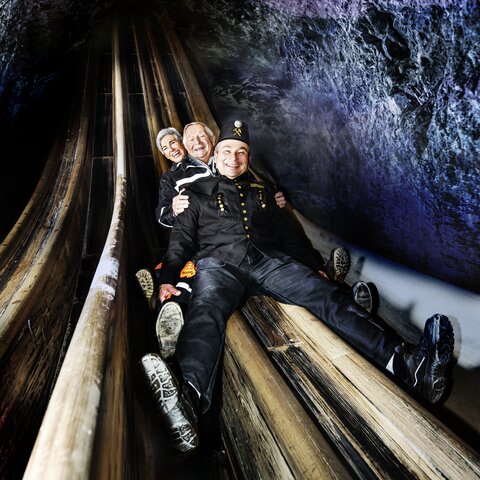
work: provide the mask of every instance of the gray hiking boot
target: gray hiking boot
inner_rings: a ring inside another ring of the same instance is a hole
[[[167,427],[174,447],[178,450],[185,453],[194,450],[198,445],[198,437],[196,424],[197,418],[193,405],[188,396],[179,392],[177,383],[173,375],[166,364],[157,354],[152,353],[143,356],[140,363],[142,371],[159,410]]]
[[[163,304],[157,317],[156,326],[156,332],[159,344],[160,354],[163,359],[169,359],[175,352],[178,337],[183,326],[184,322],[182,309],[178,303],[170,301]]]

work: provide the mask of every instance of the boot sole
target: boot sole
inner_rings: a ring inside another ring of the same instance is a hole
[[[428,320],[425,326],[425,334],[428,339],[429,344],[434,351],[430,368],[432,383],[431,392],[429,400],[433,403],[438,403],[442,398],[445,392],[447,385],[447,369],[452,359],[454,351],[454,334],[452,325],[448,318],[444,315],[436,314]]]
[[[352,292],[355,303],[359,305],[372,315],[376,315],[378,311],[379,303],[379,295],[377,290],[374,284],[370,282],[363,282],[359,281],[354,283],[352,287]],[[366,290],[368,294],[368,298],[358,295],[360,286],[363,286],[363,290],[367,289]]]
[[[145,377],[152,394],[167,427],[174,446],[177,450],[185,453],[195,449],[198,445],[198,436],[194,425],[190,422],[180,401],[178,389],[175,380],[167,366],[161,358],[156,354],[148,354],[143,356],[140,363]]]
[[[182,310],[179,304],[175,302],[167,302],[162,307],[158,315],[156,323],[156,332],[160,350],[160,354],[163,359],[168,359],[175,353],[178,337],[182,328],[184,323]]]
[[[152,275],[149,270],[144,269],[140,269],[142,270],[137,271],[135,275],[138,283],[148,303],[150,310],[154,311],[154,305],[155,301],[154,296],[154,283]]]
[[[346,249],[342,248],[335,248],[333,255],[333,260],[334,280],[338,282],[343,282],[345,278],[349,271],[351,264],[351,259],[350,255]]]

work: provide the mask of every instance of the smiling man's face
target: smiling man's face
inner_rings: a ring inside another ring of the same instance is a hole
[[[238,140],[228,139],[218,143],[215,149],[215,160],[217,168],[221,175],[231,179],[238,177],[247,171],[249,162],[249,146],[244,142]]]
[[[192,156],[205,163],[207,163],[213,154],[213,143],[205,128],[202,124],[193,124],[183,131],[184,139],[184,143],[187,149],[188,153]]]

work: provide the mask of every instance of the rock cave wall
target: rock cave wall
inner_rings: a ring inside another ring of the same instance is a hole
[[[313,0],[296,1],[252,0],[247,2],[217,1],[202,3],[184,0],[182,10],[177,5],[171,9],[188,48],[196,60],[196,68],[219,120],[238,116],[251,123],[254,134],[253,161],[268,170],[296,208],[322,227],[389,258],[434,276],[476,291],[480,291],[480,203],[479,80],[480,10],[477,1],[387,1],[353,2]]]

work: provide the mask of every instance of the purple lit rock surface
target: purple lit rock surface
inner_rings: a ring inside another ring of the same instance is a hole
[[[479,71],[480,19],[478,2],[398,1],[349,2],[252,0],[248,2],[185,2],[184,10],[175,10],[182,36],[196,60],[196,69],[219,120],[240,117],[252,125],[254,164],[266,168],[297,209],[321,226],[387,257],[437,277],[476,291],[480,290],[480,124]]]

